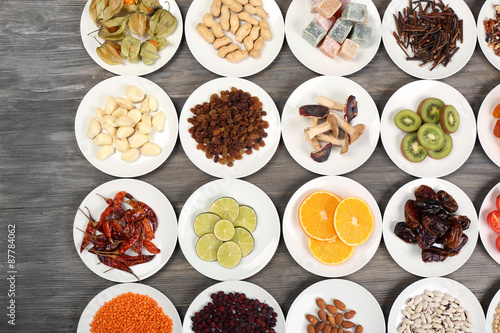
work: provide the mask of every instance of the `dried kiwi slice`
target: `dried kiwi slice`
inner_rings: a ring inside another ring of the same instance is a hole
[[[427,98],[422,100],[419,105],[417,109],[417,113],[422,119],[424,123],[433,123],[435,124],[439,122],[440,114],[440,109],[445,105],[440,99],[434,98]]]
[[[451,105],[444,105],[440,110],[440,116],[439,120],[441,127],[444,132],[448,134],[456,132],[458,129],[460,121],[460,118],[458,113],[456,109]]]
[[[422,119],[418,114],[411,110],[406,109],[397,113],[394,118],[394,121],[397,127],[406,132],[412,132],[417,131],[420,127],[422,123]]]
[[[406,134],[401,143],[401,151],[404,157],[411,162],[417,163],[423,161],[427,156],[427,151],[424,147],[419,144],[417,137],[417,132],[413,132]]]
[[[417,137],[419,142],[425,149],[430,150],[437,150],[441,149],[444,144],[445,139],[444,138],[444,133],[440,126],[432,123],[424,123],[419,129],[417,133]]]
[[[453,147],[453,143],[452,138],[450,135],[445,133],[444,136],[445,137],[445,141],[443,147],[437,150],[428,150],[428,155],[433,158],[436,159],[441,159],[449,155],[450,154]]]

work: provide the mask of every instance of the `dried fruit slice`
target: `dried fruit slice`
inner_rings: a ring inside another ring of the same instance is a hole
[[[374,217],[371,209],[367,203],[362,199],[358,197],[347,197],[338,204],[334,217],[334,226],[338,236],[344,243],[350,246],[357,246],[366,242],[372,234],[374,227]]]
[[[335,237],[331,240],[327,241],[321,241],[308,237],[308,246],[311,253],[317,260],[324,264],[329,265],[336,265],[340,264],[344,262],[350,258],[354,252],[355,247],[347,245],[338,238],[339,237]]]
[[[332,240],[336,235],[333,223],[334,214],[338,204],[341,202],[341,198],[337,195],[328,191],[316,191],[307,196],[302,202],[299,208],[298,216],[301,227],[308,236],[318,240]]]
[[[234,242],[229,241],[224,243],[218,248],[217,255],[217,260],[219,264],[226,268],[231,268],[237,265],[241,261],[242,255],[240,247]]]
[[[203,260],[208,261],[213,261],[217,260],[217,252],[220,246],[223,244],[222,241],[218,240],[213,233],[209,233],[199,238],[197,242],[195,247],[197,255]]]
[[[242,227],[246,229],[250,232],[254,232],[256,228],[257,220],[257,216],[255,210],[251,207],[250,206],[242,205],[239,209],[239,214],[237,218],[233,221],[233,225],[236,227]]]
[[[214,233],[217,238],[218,239],[222,241],[227,241],[234,237],[235,229],[233,225],[230,221],[226,220],[220,220],[215,224],[214,229]]]
[[[242,257],[244,257],[250,254],[253,250],[255,245],[255,241],[253,236],[252,235],[247,229],[240,227],[236,227],[235,230],[234,236],[230,241],[234,242],[239,245],[240,248],[242,253]]]
[[[225,219],[233,222],[237,217],[239,213],[239,206],[238,202],[234,199],[230,197],[222,197],[213,202],[210,207],[209,211],[216,214],[222,218],[220,219]]]

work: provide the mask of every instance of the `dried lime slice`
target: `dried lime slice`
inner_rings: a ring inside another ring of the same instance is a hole
[[[218,215],[209,212],[205,212],[198,215],[196,217],[193,224],[195,232],[196,233],[198,237],[200,237],[208,233],[213,233],[214,227],[216,223],[217,222],[222,219]]]
[[[218,240],[213,233],[209,233],[204,235],[200,238],[198,240],[195,248],[197,253],[200,258],[206,261],[213,261],[217,260],[217,254],[219,247],[223,244],[222,241]]]
[[[217,260],[219,264],[226,268],[231,268],[235,266],[241,261],[242,255],[240,247],[234,242],[229,241],[224,243],[217,249]]]
[[[255,210],[252,207],[244,205],[241,205],[239,210],[239,214],[236,219],[236,220],[232,222],[235,227],[242,227],[246,229],[251,233],[255,231],[256,226],[257,222],[257,218]]]
[[[222,241],[227,241],[231,239],[234,235],[235,231],[232,222],[231,222],[227,220],[220,220],[215,224],[214,229],[214,233],[217,239],[221,240]]]
[[[239,213],[239,206],[238,202],[234,199],[230,197],[222,197],[213,202],[210,207],[209,211],[218,215],[223,219],[228,220],[232,222],[236,219]]]
[[[242,253],[242,257],[244,257],[251,253],[254,248],[255,244],[254,238],[250,232],[246,229],[241,227],[236,227],[235,230],[235,234],[233,238],[229,241],[235,242],[240,248]]]

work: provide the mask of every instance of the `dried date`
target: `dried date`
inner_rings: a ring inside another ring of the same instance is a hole
[[[407,223],[405,222],[398,222],[395,227],[394,231],[395,235],[407,243],[416,243],[417,241],[416,235],[415,231],[408,227]]]
[[[452,222],[450,227],[443,237],[442,240],[442,244],[448,247],[449,248],[456,248],[459,244],[462,238],[462,235],[463,229],[460,223],[455,221],[453,222]]]
[[[434,190],[434,189],[429,186],[425,185],[420,185],[414,192],[415,198],[418,199],[425,199],[439,201],[439,198],[437,194]]]
[[[428,262],[441,262],[445,260],[449,255],[448,252],[442,249],[435,247],[431,247],[431,248],[423,250],[422,253],[422,260],[427,263]]]
[[[415,204],[415,200],[408,200],[405,205],[405,220],[406,222],[410,228],[415,229],[420,225],[420,220],[421,218],[420,213],[417,209],[416,205]]]
[[[429,231],[439,237],[442,237],[447,231],[450,226],[450,222],[446,221],[448,220],[443,220],[436,216],[436,215],[427,214],[422,217],[422,226]]]
[[[438,238],[437,236],[428,230],[424,228],[421,228],[417,236],[417,243],[421,249],[425,250],[431,248]]]
[[[416,207],[421,214],[437,214],[442,208],[440,202],[437,200],[432,199],[416,198],[415,203]]]
[[[455,213],[458,209],[459,208],[457,203],[454,198],[445,191],[441,190],[437,192],[438,197],[442,207],[449,213]]]
[[[469,227],[471,222],[469,218],[467,216],[463,215],[453,215],[455,216],[450,216],[448,219],[449,222],[458,221],[462,226],[463,230],[467,230]]]
[[[462,233],[462,237],[459,243],[459,245],[454,248],[450,248],[446,246],[443,249],[447,252],[450,257],[459,254],[459,253],[463,247],[467,244],[468,240],[468,236],[464,233]]]

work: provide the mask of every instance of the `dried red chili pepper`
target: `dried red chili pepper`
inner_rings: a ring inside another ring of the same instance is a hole
[[[143,210],[136,208],[138,209],[131,209],[126,211],[123,216],[121,220],[126,223],[129,223],[139,221],[146,217],[147,215]]]
[[[122,242],[118,250],[120,254],[124,254],[128,249],[130,249],[139,238],[141,234],[141,229],[140,227],[136,227],[129,237],[122,241]]]
[[[153,254],[159,254],[161,252],[150,240],[146,239],[145,239],[143,243],[146,250]]]
[[[85,248],[89,245],[90,245],[93,239],[92,236],[96,234],[97,228],[98,223],[92,218],[91,214],[87,215],[79,208],[78,209],[87,217],[88,221],[80,249],[80,253],[82,253]]]

